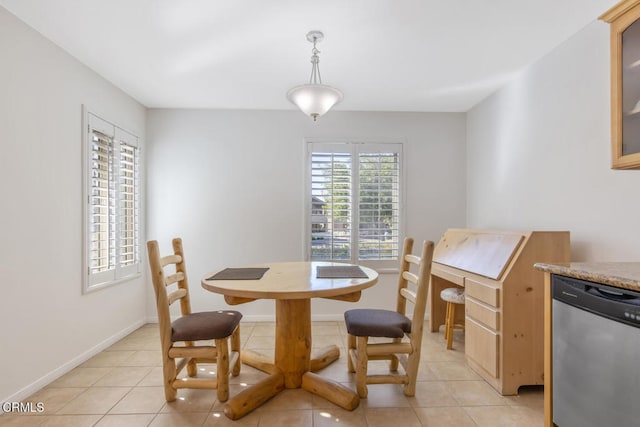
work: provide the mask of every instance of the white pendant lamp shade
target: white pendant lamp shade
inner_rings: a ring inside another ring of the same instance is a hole
[[[319,52],[316,47],[316,43],[322,40],[324,36],[322,32],[318,31],[311,31],[306,36],[307,40],[313,43],[313,47],[311,60],[312,66],[311,76],[308,84],[296,86],[287,92],[287,99],[298,107],[304,114],[309,116],[315,121],[321,116],[328,112],[333,106],[343,100],[343,93],[336,88],[322,84],[319,67]]]
[[[305,114],[311,117],[315,120],[329,111],[332,107],[343,99],[343,94],[337,89],[327,85],[317,84],[307,84],[294,87],[288,91],[287,96],[288,100],[297,106]]]

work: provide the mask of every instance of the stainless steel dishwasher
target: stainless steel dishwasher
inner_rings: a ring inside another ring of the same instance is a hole
[[[640,292],[633,291],[563,276],[552,275],[553,345],[553,422],[560,427],[577,427],[640,426]]]

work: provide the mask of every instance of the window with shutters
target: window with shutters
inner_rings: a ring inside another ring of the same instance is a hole
[[[399,243],[401,239],[401,201],[402,179],[401,166],[402,144],[362,143],[326,143],[308,142],[309,212],[308,219],[309,259],[371,264],[378,266],[396,266],[399,255]]]
[[[86,292],[138,276],[140,272],[140,153],[138,137],[99,117],[90,112],[85,111],[86,135],[84,151],[85,195],[85,237],[84,290]]]

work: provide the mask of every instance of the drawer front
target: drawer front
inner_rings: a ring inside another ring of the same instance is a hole
[[[465,350],[466,356],[470,358],[484,369],[489,374],[495,378],[499,378],[499,335],[475,321],[474,319],[467,317],[465,324]]]
[[[467,316],[497,331],[499,328],[499,312],[478,302],[471,297],[467,297],[465,301],[465,312]]]
[[[465,281],[466,295],[475,298],[496,308],[500,307],[499,302],[499,295],[500,289],[478,281],[470,278],[466,278]]]

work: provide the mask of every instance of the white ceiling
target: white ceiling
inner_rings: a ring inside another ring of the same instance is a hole
[[[514,75],[577,32],[615,4],[618,0],[317,0],[35,0],[0,0],[0,4],[79,60],[149,108],[295,109],[284,97],[290,87],[309,82],[311,46],[304,36],[310,30],[323,30],[326,39],[318,45],[323,82],[343,90],[344,100],[335,110],[386,111],[466,111],[509,80]]]

